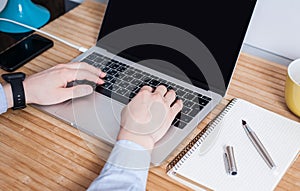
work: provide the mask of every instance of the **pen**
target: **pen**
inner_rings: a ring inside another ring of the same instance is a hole
[[[244,129],[245,130],[247,135],[255,147],[256,149],[267,164],[271,169],[275,168],[276,166],[274,162],[265,148],[255,133],[249,126],[246,122],[247,121],[242,120],[242,124]]]
[[[228,169],[228,173],[231,175],[237,175],[237,168],[234,154],[233,147],[231,146],[226,146],[225,149],[225,156],[227,161]]]

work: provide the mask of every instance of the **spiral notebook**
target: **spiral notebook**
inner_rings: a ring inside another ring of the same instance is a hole
[[[252,190],[268,191],[274,189],[289,167],[298,156],[300,149],[300,123],[291,120],[267,110],[241,99],[233,99],[218,116],[207,125],[178,155],[167,167],[167,174],[174,179],[196,190]],[[259,154],[246,134],[242,126],[242,119],[246,121],[255,132],[276,164],[275,170],[271,170]],[[233,176],[227,173],[224,157],[224,146],[231,145],[234,149],[234,153],[237,166],[237,175]]]

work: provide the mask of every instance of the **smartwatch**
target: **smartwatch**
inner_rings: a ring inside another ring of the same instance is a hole
[[[26,102],[24,89],[23,84],[23,82],[26,76],[25,74],[21,72],[16,72],[18,73],[4,74],[3,73],[2,77],[6,82],[11,84],[12,93],[13,97],[13,104],[14,104],[12,109],[16,110],[17,109],[22,109],[26,107]]]

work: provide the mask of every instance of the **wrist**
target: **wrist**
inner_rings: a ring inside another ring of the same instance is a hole
[[[127,140],[135,143],[143,147],[149,151],[151,153],[153,149],[155,143],[153,138],[149,135],[144,135],[138,134],[131,132],[130,132],[123,128],[122,127],[117,138],[117,140]]]
[[[23,85],[25,96],[26,102],[27,104],[34,103],[32,100],[31,96],[30,91],[27,84],[27,80],[26,79],[23,81]]]
[[[13,106],[13,96],[11,87],[12,86],[8,83],[4,85],[3,88],[6,98],[8,108],[14,107]]]

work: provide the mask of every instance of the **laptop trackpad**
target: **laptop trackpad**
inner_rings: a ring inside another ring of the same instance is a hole
[[[97,93],[92,94],[83,98],[73,99],[68,103],[61,109],[56,112],[61,118],[70,123],[77,128],[82,131],[88,134],[96,137],[111,143],[114,143],[120,128],[120,123],[121,111],[124,105]]]

